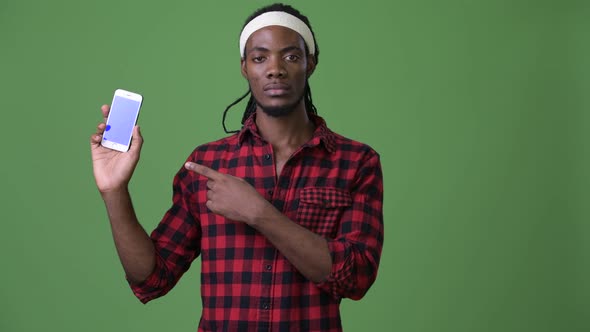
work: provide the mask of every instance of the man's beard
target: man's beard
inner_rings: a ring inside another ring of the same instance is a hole
[[[304,99],[305,92],[303,92],[299,98],[291,104],[280,106],[267,106],[263,105],[254,97],[256,103],[262,110],[266,114],[272,117],[282,117],[286,116],[290,114],[295,110],[297,105]]]

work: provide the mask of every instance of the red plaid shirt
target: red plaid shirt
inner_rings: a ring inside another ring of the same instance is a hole
[[[134,294],[144,303],[169,292],[197,256],[201,255],[201,279],[202,313],[198,331],[342,331],[339,309],[341,298],[361,299],[376,278],[383,240],[382,202],[383,194],[382,177],[379,155],[368,146],[343,137],[329,130],[321,117],[311,116],[317,127],[311,140],[302,146],[285,164],[280,177],[276,177],[272,146],[259,135],[253,116],[245,124],[240,133],[196,148],[188,160],[244,179],[288,218],[327,239],[333,263],[331,272],[324,282],[315,283],[307,279],[263,236],[246,224],[226,219],[209,211],[206,207],[206,178],[181,168],[173,181],[173,204],[151,235],[157,252],[157,263],[154,271],[143,283],[131,285]]]

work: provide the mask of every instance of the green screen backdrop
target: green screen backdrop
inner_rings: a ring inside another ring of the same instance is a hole
[[[290,2],[310,18],[321,50],[320,63],[310,82],[318,110],[333,130],[371,145],[381,154],[385,181],[385,243],[377,281],[362,301],[342,301],[343,324],[347,331],[454,332],[590,331],[590,113],[590,3],[586,1],[459,1],[413,0],[332,2],[304,0]],[[139,92],[145,96],[140,123],[146,142],[130,188],[137,212],[145,230],[152,231],[171,202],[171,179],[195,146],[224,136],[220,120],[224,108],[247,90],[239,71],[238,33],[247,16],[267,1],[32,1],[0,0],[1,206],[0,331],[196,331],[200,312],[198,260],[169,295],[145,305],[139,304],[129,289],[115,251],[104,207],[93,181],[88,141],[101,117],[99,106],[110,101],[116,87]],[[229,113],[229,127],[238,128],[244,104]]]

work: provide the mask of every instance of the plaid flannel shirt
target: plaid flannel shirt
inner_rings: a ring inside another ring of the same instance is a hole
[[[329,130],[321,117],[310,115],[317,127],[312,138],[291,156],[278,177],[275,172],[272,146],[259,135],[254,115],[248,119],[239,133],[196,148],[187,160],[207,166],[220,172],[243,178],[280,211],[294,222],[322,236],[327,240],[333,263],[330,275],[323,282],[315,283],[307,279],[262,235],[246,224],[226,219],[206,209],[206,178],[181,168],[173,180],[173,204],[151,235],[157,253],[156,266],[152,274],[140,284],[130,284],[135,295],[144,303],[163,295],[171,290],[196,257],[201,256],[201,282],[202,312],[198,331],[342,331],[339,307],[342,298],[361,299],[376,279],[383,241],[383,227],[382,212],[383,190],[381,167],[378,154],[367,145],[345,138]]]

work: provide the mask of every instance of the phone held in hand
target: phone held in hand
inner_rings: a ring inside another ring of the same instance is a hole
[[[132,132],[138,118],[143,99],[142,95],[121,89],[117,89],[114,94],[106,124],[106,126],[101,143],[104,147],[123,152],[128,151],[130,146],[132,136]]]

